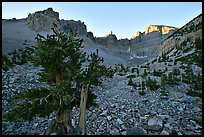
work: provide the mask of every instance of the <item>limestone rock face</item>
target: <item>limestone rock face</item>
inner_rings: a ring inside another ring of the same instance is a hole
[[[87,32],[87,37],[91,39],[92,40],[94,40],[94,36],[92,32]]]
[[[51,29],[52,26],[53,28],[53,23],[55,23],[59,28],[60,24],[59,13],[52,10],[54,9],[51,8],[49,8],[43,11],[38,11],[32,14],[29,14],[27,18],[26,19],[28,28],[32,30],[37,32],[46,31],[50,31]]]
[[[145,60],[146,61],[150,59],[156,55],[157,55],[161,46],[161,44],[165,38],[166,38],[170,35],[177,30],[177,28],[169,26],[161,25],[149,25],[144,31],[143,33],[142,33],[138,31],[130,40],[130,53],[131,58],[144,58]]]
[[[72,30],[73,32],[77,34],[77,36],[87,36],[87,28],[85,24],[84,23],[84,22],[79,21],[81,20],[76,21],[72,20],[62,20],[64,19],[60,20],[60,22],[62,30],[64,30],[66,32],[68,28],[68,25]]]
[[[117,45],[117,39],[116,35],[112,34],[110,34],[104,37],[97,37],[95,40],[95,42],[105,46],[107,47],[111,47]]]
[[[140,37],[142,34],[143,33],[139,31],[138,30],[134,36],[132,36],[132,40],[133,39],[136,37]]]
[[[145,35],[152,32],[156,31],[161,33],[164,34],[165,34],[169,33],[170,30],[174,30],[177,28],[173,27],[160,25],[150,25],[145,29],[144,33]]]

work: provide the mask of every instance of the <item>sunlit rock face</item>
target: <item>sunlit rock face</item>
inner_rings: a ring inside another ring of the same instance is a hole
[[[161,34],[165,34],[169,33],[169,31],[177,29],[174,27],[167,26],[161,25],[150,25],[145,29],[144,33],[145,35],[152,32],[157,31],[155,32],[160,32]]]
[[[138,30],[134,36],[132,36],[132,40],[133,39],[136,37],[140,37],[142,34],[143,33],[139,31]]]
[[[32,14],[29,14],[26,20],[27,22],[27,24],[28,28],[32,30],[37,32],[46,31],[50,31],[50,28],[53,27],[53,23],[55,23],[59,28],[60,24],[59,13],[52,10],[54,9],[51,8],[49,8],[43,11],[38,11]]]
[[[158,54],[161,44],[165,38],[166,38],[178,29],[175,27],[168,26],[162,25],[149,25],[144,31],[143,33],[138,31],[130,40],[130,49],[131,53],[130,53],[132,57],[145,58],[146,61]]]

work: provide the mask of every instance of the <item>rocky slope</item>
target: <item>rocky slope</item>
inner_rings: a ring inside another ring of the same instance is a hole
[[[192,40],[196,40],[194,39],[198,38],[202,39],[202,14],[200,14],[191,21],[189,22],[181,28],[177,30],[174,34],[170,35],[163,43],[162,41],[162,45],[161,48],[162,52],[167,52],[173,48],[177,45],[179,45],[185,41],[189,38],[192,38]]]

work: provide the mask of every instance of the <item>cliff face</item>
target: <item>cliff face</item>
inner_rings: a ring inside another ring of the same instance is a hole
[[[143,33],[138,31],[133,37],[132,35],[131,42],[133,44],[147,40],[151,39],[152,38],[156,38],[161,37],[163,38],[168,36],[173,33],[173,32],[177,30],[177,28],[169,26],[159,25],[149,25],[144,31]]]
[[[177,29],[175,27],[160,25],[150,25],[145,29],[144,33],[145,35],[152,32],[157,31],[155,32],[160,32],[161,34],[165,34],[169,33],[169,31]]]
[[[147,61],[159,53],[159,50],[161,46],[162,41],[170,35],[177,30],[177,28],[169,26],[159,25],[149,25],[144,31],[143,33],[138,31],[130,40],[130,47],[131,51],[130,53],[133,59],[134,57],[139,58],[146,58]]]
[[[60,20],[61,28],[62,30],[66,32],[68,28],[68,25],[72,30],[73,32],[77,34],[77,36],[85,36],[89,35],[87,33],[87,28],[85,24],[79,20],[80,21],[68,20],[62,20],[64,19]]]
[[[55,23],[58,27],[66,32],[68,27],[68,26],[72,28],[73,32],[77,34],[77,36],[87,36],[87,32],[86,25],[85,26],[84,22],[71,20],[63,20],[65,19],[60,20],[59,17],[59,13],[52,10],[54,9],[51,8],[49,8],[43,11],[39,11],[32,14],[29,14],[27,18],[26,19],[28,28],[33,31],[37,32],[41,32],[44,31],[49,32],[53,26],[53,23]]]
[[[52,8],[48,8],[47,10],[35,12],[36,13],[30,14],[28,15],[27,20],[26,18],[28,28],[36,32],[46,31],[50,31],[50,28],[53,27],[53,23],[55,23],[59,28],[60,24],[59,13],[54,11],[53,10]]]

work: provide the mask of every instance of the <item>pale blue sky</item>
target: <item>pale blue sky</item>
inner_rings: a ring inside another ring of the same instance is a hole
[[[182,27],[184,25],[192,19],[202,13],[202,2],[2,2],[2,19],[10,19],[14,17],[18,19],[27,17],[29,13],[33,13],[37,11],[41,11],[47,9],[48,7],[52,7],[54,11],[59,12],[60,19],[70,20],[72,19],[77,21],[80,20],[86,24],[88,31],[92,31],[94,35],[98,37],[107,35],[111,30],[115,33],[118,39],[122,38],[126,38],[130,39],[137,31],[143,32],[148,25],[166,25],[178,27]]]

